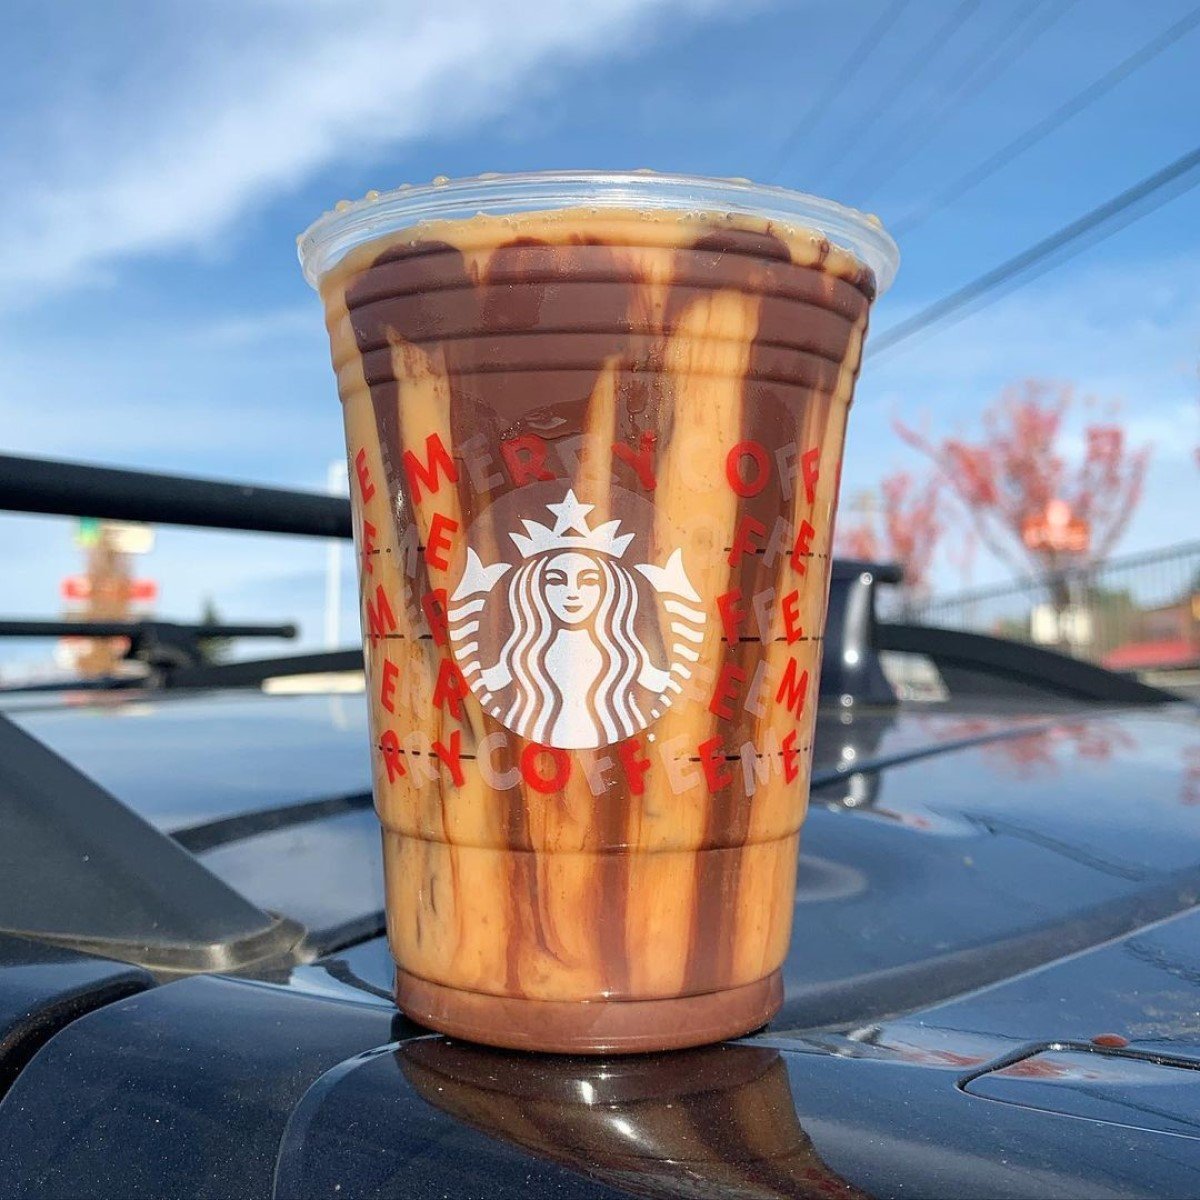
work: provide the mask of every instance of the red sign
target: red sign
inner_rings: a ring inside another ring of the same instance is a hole
[[[1054,499],[1047,506],[1043,514],[1026,518],[1022,523],[1022,538],[1026,547],[1036,552],[1085,554],[1090,547],[1090,525],[1085,519],[1074,516],[1066,502]]]
[[[61,594],[65,600],[86,601],[92,598],[94,590],[92,580],[86,576],[75,575],[64,578],[61,585]],[[131,580],[122,591],[124,599],[131,602],[147,603],[157,599],[157,583],[152,580]]]

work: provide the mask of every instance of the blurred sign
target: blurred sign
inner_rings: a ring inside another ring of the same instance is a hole
[[[70,615],[80,620],[123,622],[134,617],[133,605],[150,605],[157,597],[157,584],[151,580],[138,580],[131,577],[130,556],[147,553],[154,545],[154,527],[143,523],[111,521],[93,517],[81,517],[76,524],[75,539],[84,552],[85,566],[81,573],[67,577],[61,584],[61,594],[71,606]],[[61,648],[62,657],[73,661],[77,672],[86,677],[108,676],[128,668],[124,660],[129,648],[128,637],[102,638],[66,638]]]
[[[88,536],[92,536],[96,539],[89,543],[80,541],[81,545],[95,545],[102,536],[111,549],[118,553],[133,555],[149,553],[153,548],[155,538],[153,526],[143,523],[108,521],[96,521],[92,518],[80,519],[81,532],[85,522],[95,522],[99,531],[93,534],[89,526]]]
[[[98,544],[100,540],[101,521],[97,518],[83,517],[78,519],[75,538],[76,543],[83,548],[91,548]]]
[[[126,554],[147,554],[154,546],[154,530],[152,526],[144,523],[107,521],[92,517],[78,518],[75,540],[80,547],[88,549],[98,546],[103,538],[114,552]]]
[[[119,553],[134,555],[149,553],[153,548],[155,536],[153,527],[147,524],[118,522],[104,522],[104,530],[111,546]]]
[[[130,580],[121,585],[113,584],[97,587],[89,577],[81,575],[73,575],[65,578],[62,582],[60,590],[64,599],[72,601],[88,601],[102,596],[110,600],[123,600],[127,602],[147,603],[157,599],[157,583],[152,580]]]
[[[1024,519],[1021,526],[1022,539],[1026,547],[1036,552],[1086,554],[1090,545],[1090,526],[1087,521],[1072,514],[1069,506],[1063,500],[1053,500],[1048,504],[1044,513]]]

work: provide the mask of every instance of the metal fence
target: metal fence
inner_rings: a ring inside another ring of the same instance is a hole
[[[938,597],[908,608],[907,619],[934,626],[977,631],[1045,645],[1118,668],[1140,670],[1200,666],[1200,540],[1158,551],[1113,559],[1097,568],[1063,572],[1055,579],[1038,580]]]

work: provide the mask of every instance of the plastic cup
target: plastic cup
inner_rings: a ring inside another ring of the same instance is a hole
[[[321,217],[299,240],[304,272],[322,295],[345,419],[360,580],[376,806],[383,826],[387,916],[399,1008],[428,1027],[496,1046],[585,1054],[661,1050],[738,1036],[766,1022],[780,1005],[801,824],[805,811],[833,523],[845,428],[873,297],[892,281],[897,249],[875,220],[814,197],[746,183],[629,172],[487,176],[373,195]]]

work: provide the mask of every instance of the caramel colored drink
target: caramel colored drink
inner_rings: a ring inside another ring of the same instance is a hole
[[[781,1002],[780,968],[789,942],[800,827],[804,814],[843,434],[873,297],[895,268],[894,246],[875,224],[842,208],[775,189],[676,177],[585,174],[484,179],[396,192],[326,216],[301,241],[305,267],[323,297],[345,420],[360,577],[376,806],[383,826],[387,916],[401,1010],[434,1029],[493,1045],[570,1053],[660,1050],[737,1036],[766,1022]]]

